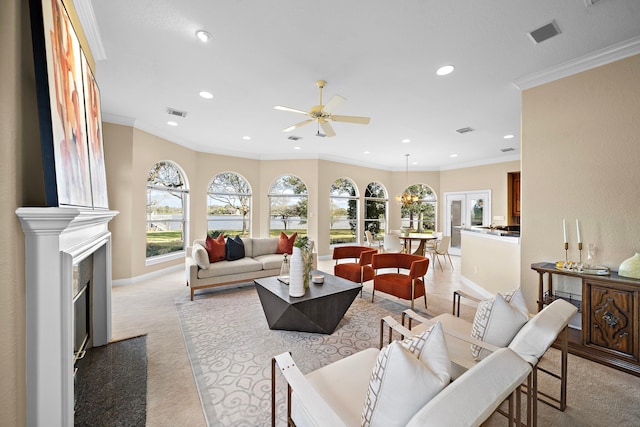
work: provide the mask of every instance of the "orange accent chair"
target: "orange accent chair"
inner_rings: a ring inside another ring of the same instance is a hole
[[[373,255],[372,260],[372,267],[375,272],[373,280],[373,286],[372,303],[376,290],[407,300],[411,300],[411,307],[413,310],[415,298],[424,297],[425,307],[427,309],[427,303],[424,276],[426,275],[429,265],[429,259],[418,255],[399,253],[383,253]],[[380,272],[379,269],[388,269],[393,267],[397,272]]]
[[[334,269],[334,275],[354,282],[362,284],[374,278],[374,271],[371,265],[372,256],[379,251],[370,247],[362,246],[339,246],[334,248],[332,257],[336,262]],[[339,262],[346,259],[352,259],[352,262]]]

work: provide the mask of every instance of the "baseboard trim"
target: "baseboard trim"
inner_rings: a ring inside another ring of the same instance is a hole
[[[142,275],[126,279],[122,279],[112,280],[112,286],[123,286],[137,284],[137,283],[156,278],[166,274],[171,273],[175,271],[185,269],[184,264],[180,264],[173,266],[169,267]],[[186,277],[185,279],[185,285],[186,283]]]

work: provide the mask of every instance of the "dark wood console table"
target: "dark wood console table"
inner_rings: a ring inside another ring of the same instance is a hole
[[[530,266],[539,274],[538,310],[542,309],[545,305],[560,297],[553,290],[553,275],[563,275],[579,278],[582,283],[582,299],[579,303],[582,310],[581,330],[570,328],[569,339],[569,352],[574,354],[635,375],[640,377],[640,280],[620,276],[613,270],[609,276],[594,275],[556,269],[555,263],[535,263]],[[547,274],[547,286],[545,291],[544,278]]]

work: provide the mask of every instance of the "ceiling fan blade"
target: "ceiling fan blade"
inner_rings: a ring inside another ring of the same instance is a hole
[[[346,100],[345,98],[339,95],[334,95],[327,103],[323,108],[323,111],[330,114],[331,113],[341,106]]]
[[[301,114],[308,115],[308,112],[297,109],[292,108],[284,106],[276,106],[273,108],[282,111],[292,112]]]
[[[330,122],[324,121],[322,121],[321,120],[320,125],[324,132],[327,137],[332,137],[336,135],[335,131],[333,129],[329,123]]]
[[[283,129],[283,132],[289,132],[293,130],[313,122],[313,119],[308,119],[293,125],[285,129]]]
[[[335,115],[331,115],[330,119],[337,122],[343,122],[359,124],[369,124],[370,120],[370,118],[369,117],[347,116]]]

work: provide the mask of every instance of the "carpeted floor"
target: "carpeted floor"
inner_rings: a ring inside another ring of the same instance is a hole
[[[378,296],[374,305],[370,301],[371,296],[366,291],[363,298],[357,297],[332,335],[270,330],[254,286],[250,286],[221,291],[204,298],[199,298],[192,302],[185,300],[176,301],[176,307],[208,425],[213,426],[265,426],[270,424],[271,357],[289,350],[302,371],[307,373],[366,348],[379,346],[379,320],[390,313],[397,318],[408,306]],[[286,387],[280,377],[277,398],[279,425],[284,425]],[[429,300],[430,308],[437,302]]]
[[[108,427],[130,427],[146,426],[147,360],[146,335],[137,337],[111,343],[105,346],[92,348],[88,350],[85,358],[79,361],[76,379],[76,399],[74,421],[76,426]]]

